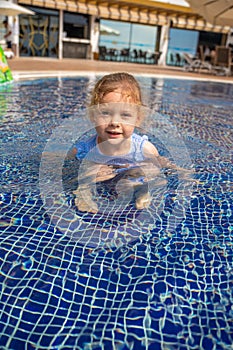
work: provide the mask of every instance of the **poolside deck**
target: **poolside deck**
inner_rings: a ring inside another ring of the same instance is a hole
[[[228,77],[224,76],[218,76],[204,72],[197,73],[191,72],[186,72],[180,67],[171,67],[169,66],[163,67],[151,64],[143,64],[122,62],[102,61],[97,61],[85,59],[62,59],[62,60],[46,58],[35,58],[21,57],[19,58],[9,59],[8,62],[14,76],[18,78],[25,78],[25,77],[41,75],[45,76],[53,74],[65,74],[69,72],[73,74],[83,72],[83,73],[92,72],[99,72],[104,73],[116,71],[126,71],[130,73],[137,74],[159,75],[164,76],[184,77],[198,79],[220,81],[225,81],[233,83],[233,76]]]

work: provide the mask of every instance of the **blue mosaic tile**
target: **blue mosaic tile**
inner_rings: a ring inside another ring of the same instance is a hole
[[[43,200],[40,190],[40,172],[44,149],[56,129],[84,110],[96,77],[85,76],[77,78],[45,79],[15,83],[1,90],[5,107],[1,117],[1,160],[0,275],[0,350],[111,350],[187,350],[232,349],[233,337],[233,224],[232,121],[233,84],[145,77],[138,76],[148,107],[160,114],[164,124],[158,128],[156,122],[149,131],[149,137],[158,147],[161,154],[175,160],[185,149],[194,170],[193,181],[189,182],[175,174],[167,174],[167,185],[160,192],[157,186],[151,184],[152,204],[146,211],[137,211],[131,201],[119,214],[107,186],[100,187],[98,193],[105,203],[100,213],[96,214],[78,212],[73,206],[72,187],[69,181],[75,177],[74,163],[63,162],[63,193],[56,195],[48,193],[47,199],[60,218],[55,222]],[[176,145],[176,139],[167,140],[171,144],[165,144],[163,138],[171,127],[181,135],[182,144]],[[91,245],[91,236],[102,237]]]

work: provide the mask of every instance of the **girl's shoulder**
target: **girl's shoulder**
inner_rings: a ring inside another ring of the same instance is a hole
[[[134,143],[136,143],[145,157],[151,156],[156,157],[159,155],[157,148],[148,140],[148,136],[147,135],[143,135],[141,136],[135,133],[132,135],[132,139]]]
[[[159,155],[157,148],[149,141],[148,140],[146,141],[145,142],[143,146],[143,154],[147,157],[149,156],[158,157]]]

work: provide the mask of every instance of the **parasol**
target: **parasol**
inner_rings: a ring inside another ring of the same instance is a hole
[[[187,0],[187,1],[190,5],[190,7],[198,13],[202,15],[206,20],[208,22],[215,25],[228,26],[233,27],[233,0]]]
[[[6,0],[0,0],[0,15],[5,16],[15,16],[21,14],[25,14],[32,15],[36,14],[34,12],[24,7]]]

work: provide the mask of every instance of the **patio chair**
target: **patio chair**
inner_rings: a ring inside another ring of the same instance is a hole
[[[104,46],[99,46],[99,60],[106,60],[107,52],[107,48]]]
[[[185,63],[183,69],[186,71],[196,71],[200,72],[202,70],[206,70],[210,72],[212,72],[212,66],[210,62],[206,62],[200,58],[190,56],[189,54],[185,53],[183,53],[183,57],[185,61]]]
[[[109,60],[114,61],[116,61],[118,57],[118,50],[114,48],[109,48],[107,51],[107,55],[109,58]]]
[[[181,66],[182,62],[182,59],[180,54],[178,53],[176,53],[175,56],[175,65],[177,66]]]
[[[172,53],[170,53],[170,64],[173,65],[174,65],[174,54]]]
[[[133,62],[138,62],[138,56],[139,58],[138,51],[135,49],[134,48],[130,54],[130,61]]]
[[[125,48],[121,50],[120,53],[120,60],[126,62],[128,62],[130,57],[130,50],[129,48]]]
[[[142,63],[146,63],[147,51],[142,51],[144,50],[139,49],[138,53],[139,51],[139,56],[138,59],[139,57],[139,62]]]
[[[215,50],[215,54],[214,63],[213,69],[216,75],[223,75],[230,76],[232,72],[233,63],[232,61],[231,48],[223,46],[216,46]]]
[[[150,53],[147,58],[148,63],[153,64],[157,64],[158,62],[158,60],[161,54],[161,52],[156,51],[151,53]]]

